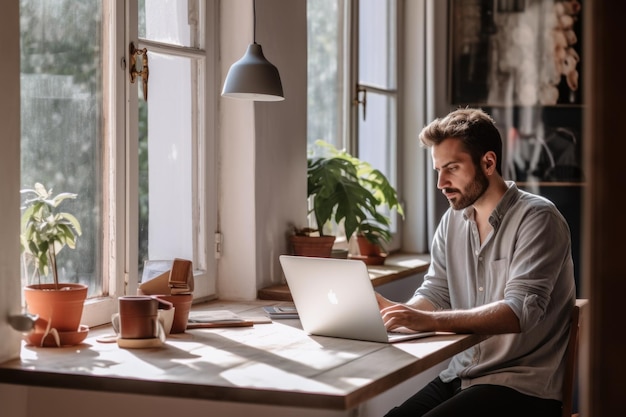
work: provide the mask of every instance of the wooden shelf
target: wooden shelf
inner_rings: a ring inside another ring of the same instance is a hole
[[[384,265],[368,265],[368,269],[373,286],[377,286],[427,271],[430,264],[430,256],[427,254],[396,253],[398,254],[390,254],[385,260]],[[262,300],[289,301],[293,301],[287,284],[283,282],[279,284],[266,287],[258,290],[257,297]]]

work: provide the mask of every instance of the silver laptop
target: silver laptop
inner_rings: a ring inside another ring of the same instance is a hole
[[[420,332],[404,333],[388,332],[384,325],[365,262],[358,260],[281,255],[279,259],[304,330],[307,334],[389,343],[429,336],[436,332]]]

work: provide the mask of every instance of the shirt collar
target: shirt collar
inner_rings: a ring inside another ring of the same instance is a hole
[[[489,222],[494,229],[497,229],[497,227],[508,210],[518,199],[518,189],[516,185],[513,181],[505,181],[508,189],[490,215]],[[465,220],[474,219],[475,210],[473,206],[469,206],[463,210],[463,216]]]
[[[508,189],[503,196],[489,217],[489,221],[493,228],[496,229],[509,209],[512,207],[519,197],[518,189],[516,185],[513,181],[505,181]]]

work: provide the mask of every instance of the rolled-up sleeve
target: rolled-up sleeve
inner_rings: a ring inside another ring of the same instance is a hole
[[[536,208],[530,212],[524,213],[524,218],[517,230],[516,236],[511,237],[515,242],[514,248],[510,255],[509,274],[504,293],[504,301],[515,313],[519,319],[521,331],[525,332],[531,329],[544,319],[557,278],[563,268],[564,262],[568,261],[571,248],[569,241],[569,230],[567,225],[551,206],[546,205]],[[512,221],[518,221],[513,215]]]

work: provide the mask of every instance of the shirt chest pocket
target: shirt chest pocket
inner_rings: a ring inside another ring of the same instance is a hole
[[[507,281],[508,259],[499,259],[489,263],[487,269],[486,269],[484,286],[486,302],[490,302],[503,299]]]

